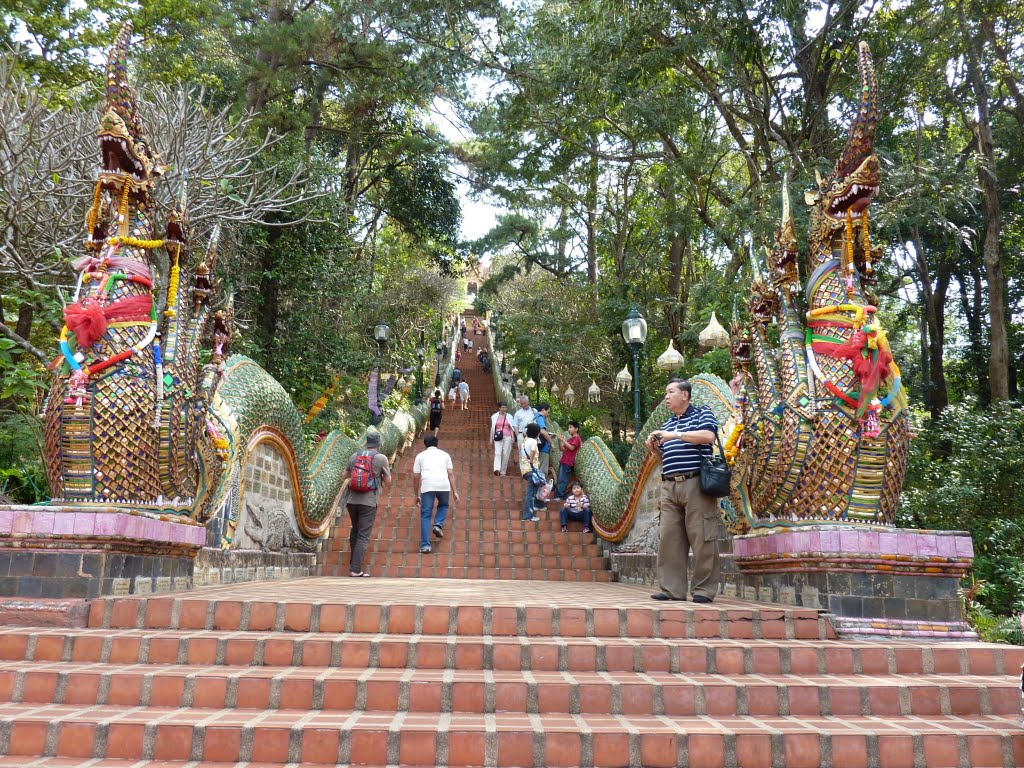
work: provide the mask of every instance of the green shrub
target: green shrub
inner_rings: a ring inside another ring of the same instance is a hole
[[[967,403],[949,409],[937,420],[925,423],[917,439],[912,442],[905,485],[898,522],[901,527],[948,530],[966,530],[972,535],[975,549],[974,578],[985,587],[975,590],[977,603],[997,617],[1020,613],[1024,608],[1024,416],[1024,410],[1007,402],[979,412]]]

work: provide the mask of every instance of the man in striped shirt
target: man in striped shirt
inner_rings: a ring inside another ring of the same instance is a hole
[[[675,379],[669,382],[665,391],[665,402],[672,415],[660,428],[648,435],[647,446],[661,453],[662,488],[660,504],[660,540],[657,565],[658,581],[662,591],[651,595],[654,600],[685,600],[689,590],[695,603],[711,603],[718,591],[719,573],[718,539],[721,523],[717,499],[700,492],[699,473],[702,456],[714,441],[719,426],[711,408],[695,406],[690,401],[692,388],[688,381]],[[694,557],[694,571],[692,581],[688,584],[688,552],[692,548]]]

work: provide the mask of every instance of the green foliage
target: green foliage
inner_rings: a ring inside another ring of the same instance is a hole
[[[40,449],[41,433],[39,422],[35,418],[20,414],[0,411],[0,497],[8,497],[13,503],[31,504],[48,498],[47,483],[40,459],[41,455]]]
[[[1024,409],[1006,403],[980,412],[968,404],[949,409],[940,419],[929,422],[917,439],[913,441],[898,525],[913,528],[968,531],[975,542],[974,576],[988,585],[977,600],[997,614],[1020,613],[1024,610],[1024,525],[1019,512],[1024,505]]]

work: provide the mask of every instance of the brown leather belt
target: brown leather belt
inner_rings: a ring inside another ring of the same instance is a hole
[[[666,482],[680,482],[700,476],[700,470],[694,470],[695,471],[670,476],[662,475],[662,480]]]

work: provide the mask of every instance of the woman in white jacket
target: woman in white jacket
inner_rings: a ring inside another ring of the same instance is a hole
[[[507,475],[507,469],[510,456],[515,439],[514,423],[508,413],[508,407],[506,403],[499,403],[499,410],[490,416],[490,431],[488,438],[492,441],[494,448],[494,474],[503,476]]]

